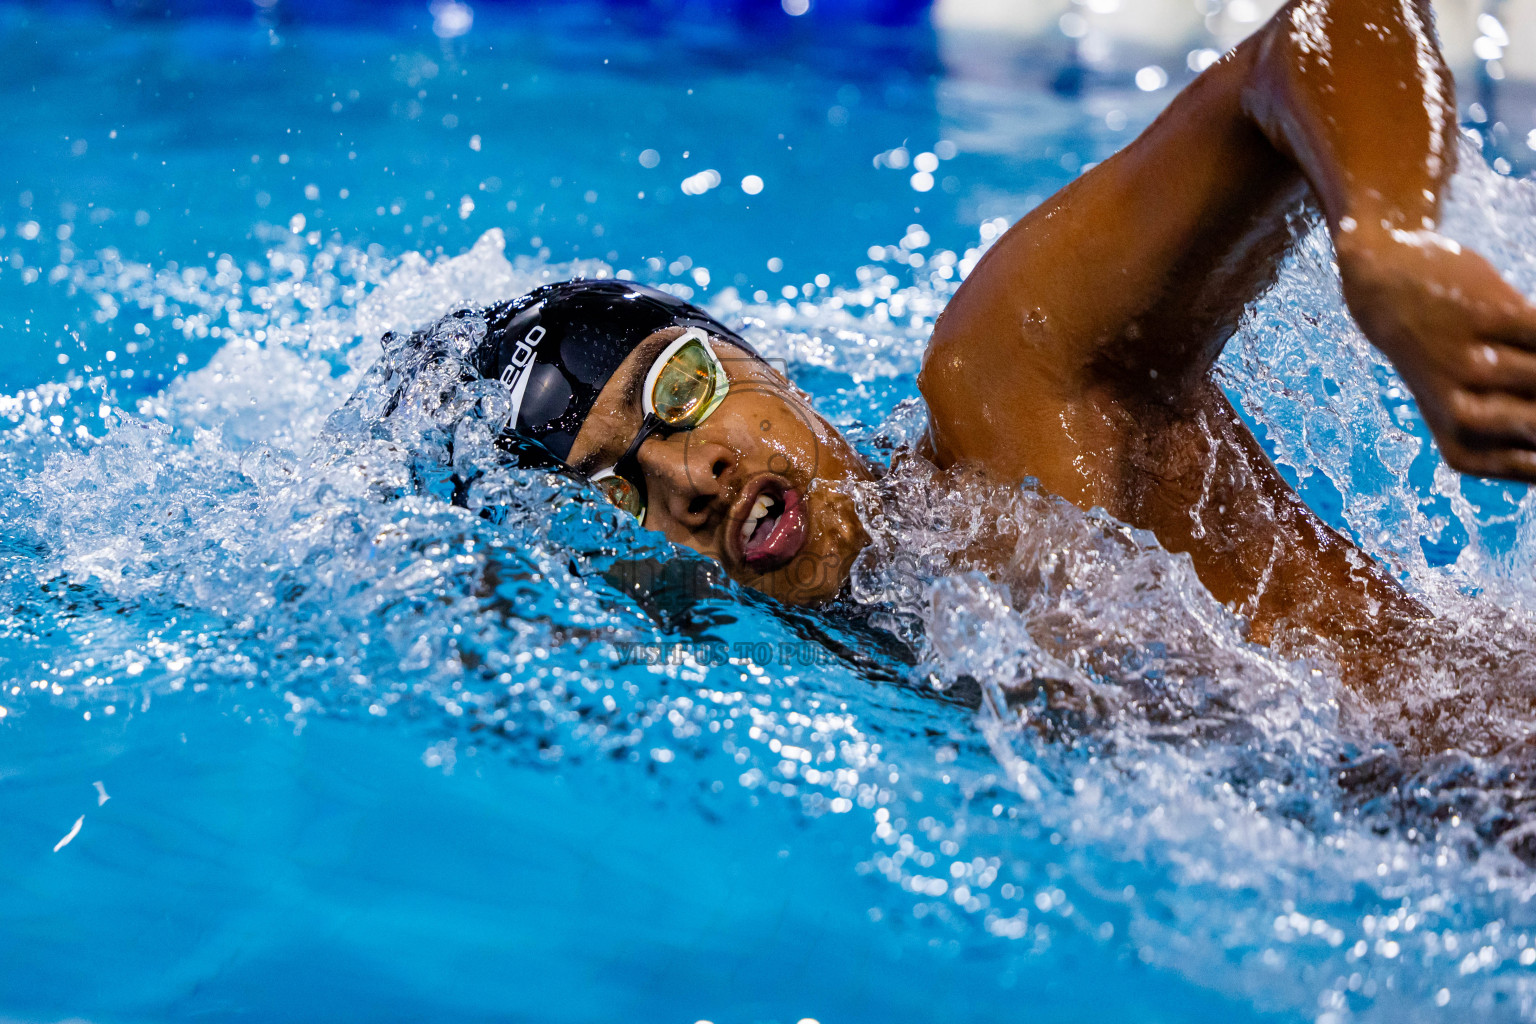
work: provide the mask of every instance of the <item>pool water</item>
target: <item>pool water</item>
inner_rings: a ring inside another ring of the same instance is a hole
[[[0,428],[0,709],[1,1018],[19,1020],[971,1021],[1518,1021],[1536,1019],[1530,733],[1536,522],[1524,488],[1461,479],[1439,467],[1410,399],[1347,321],[1323,237],[1310,234],[1222,359],[1223,381],[1300,490],[1442,615],[1437,637],[1402,669],[1403,714],[1357,706],[1326,662],[1247,646],[1240,621],[1147,536],[1025,488],[989,523],[909,461],[861,493],[874,541],[844,601],[826,611],[791,610],[737,587],[567,482],[500,466],[487,441],[495,394],[463,387],[425,354],[452,359],[466,335],[440,330],[423,353],[380,347],[380,336],[567,275],[620,273],[674,289],[741,323],[867,454],[883,463],[922,427],[913,378],[931,321],[983,249],[1009,222],[1144,126],[1176,86],[1142,93],[1128,73],[1062,74],[1060,52],[936,34],[919,15],[882,24],[567,3],[537,12],[478,6],[464,35],[422,9],[381,7],[365,22],[217,17],[136,20],[88,6],[0,6],[0,150]],[[1491,171],[1468,141],[1448,227],[1536,292],[1536,189]],[[1026,540],[1011,571],[994,580],[948,563],[955,536],[986,529]],[[1407,721],[1427,722],[1466,753],[1426,754]],[[465,509],[443,499],[451,472],[476,480]]]

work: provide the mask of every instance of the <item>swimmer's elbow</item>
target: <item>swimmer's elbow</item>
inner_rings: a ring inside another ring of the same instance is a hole
[[[945,343],[937,329],[924,357],[917,379],[918,390],[926,403],[929,415],[924,454],[942,468],[951,465],[963,457],[962,447],[956,443],[968,433],[962,410],[975,404],[964,393],[964,366],[953,346]]]
[[[921,454],[941,468],[946,468],[956,460],[949,442],[948,431],[945,427],[948,418],[940,414],[947,408],[942,398],[944,388],[935,380],[942,373],[934,368],[931,360],[932,352],[931,347],[925,357],[917,378],[917,386],[928,410],[928,423],[921,445]]]

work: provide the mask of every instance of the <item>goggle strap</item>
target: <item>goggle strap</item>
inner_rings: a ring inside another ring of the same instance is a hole
[[[636,488],[640,498],[642,511],[641,518],[643,523],[644,514],[648,507],[648,490],[645,483],[643,468],[639,465],[638,452],[645,441],[654,435],[665,437],[677,431],[653,413],[647,413],[642,425],[635,438],[611,469],[612,473],[623,478]]]

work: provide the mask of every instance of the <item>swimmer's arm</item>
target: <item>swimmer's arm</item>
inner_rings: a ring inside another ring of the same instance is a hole
[[[1272,282],[1276,259],[1289,243],[1287,217],[1306,194],[1306,180],[1294,162],[1276,149],[1244,108],[1244,91],[1258,64],[1260,41],[1251,37],[1185,88],[1153,123],[1125,148],[1075,180],[1016,223],[974,268],[936,325],[918,382],[930,409],[930,452],[940,464],[970,463],[1006,480],[1035,476],[1046,488],[1085,507],[1099,505],[1127,519],[1125,448],[1164,417],[1138,414],[1146,403],[1179,404],[1206,381],[1208,369],[1236,327],[1245,303]]]
[[[1289,5],[1262,38],[1243,106],[1273,144],[1302,168],[1332,232],[1348,306],[1364,333],[1393,363],[1413,392],[1448,464],[1462,471],[1536,482],[1536,310],[1482,258],[1438,233],[1440,205],[1455,165],[1457,134],[1454,86],[1433,39],[1428,2],[1314,2]]]
[[[1129,146],[1064,189],[1015,225],[976,267],[935,329],[920,383],[932,413],[931,447],[939,462],[974,462],[1004,477],[1034,476],[1067,498],[1124,512],[1126,447],[1134,435],[1209,392],[1208,371],[1251,300],[1267,287],[1292,237],[1290,218],[1308,194],[1321,207],[1338,244],[1348,302],[1364,330],[1404,373],[1452,466],[1467,470],[1536,480],[1536,406],[1522,396],[1536,391],[1536,313],[1477,255],[1445,248],[1431,229],[1453,166],[1455,121],[1451,80],[1428,32],[1428,3],[1415,0],[1314,0],[1286,5],[1267,26],[1199,77]]]

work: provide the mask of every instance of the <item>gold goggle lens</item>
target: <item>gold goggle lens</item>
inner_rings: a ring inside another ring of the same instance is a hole
[[[670,357],[660,372],[652,391],[651,399],[657,416],[668,425],[677,426],[696,421],[709,409],[717,391],[716,373],[714,361],[702,342],[695,340],[685,345]]]
[[[611,503],[638,519],[643,519],[645,510],[638,489],[628,480],[618,475],[609,475],[592,481]]]

